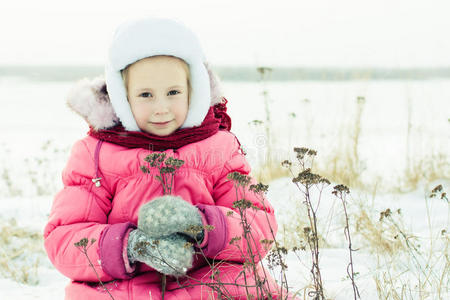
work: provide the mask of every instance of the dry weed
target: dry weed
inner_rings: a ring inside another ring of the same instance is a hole
[[[15,219],[11,219],[7,222],[0,222],[0,274],[5,277],[21,283],[32,285],[37,285],[39,282],[38,270],[42,257],[45,257],[46,255],[43,249],[43,242],[41,233],[31,231],[17,226]]]

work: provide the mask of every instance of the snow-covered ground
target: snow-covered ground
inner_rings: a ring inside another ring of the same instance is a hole
[[[271,124],[277,139],[275,159],[281,161],[292,156],[292,146],[306,146],[318,150],[317,161],[331,154],[345,129],[353,126],[357,97],[365,97],[362,115],[359,155],[366,178],[378,178],[380,185],[395,185],[407,162],[406,157],[417,158],[439,153],[447,154],[445,170],[448,179],[450,146],[449,142],[450,80],[432,80],[428,81],[320,82],[299,82],[267,83],[270,98]],[[61,187],[60,174],[72,143],[88,132],[86,124],[65,106],[64,97],[73,83],[31,82],[15,78],[0,78],[0,170],[2,177],[0,184],[0,231],[13,222],[15,227],[41,233],[46,222],[54,192]],[[356,216],[361,204],[377,220],[380,212],[388,208],[394,211],[401,208],[401,223],[405,231],[417,237],[424,252],[429,245],[429,236],[444,229],[448,231],[449,204],[439,199],[425,199],[433,185],[442,184],[447,192],[450,187],[449,181],[438,180],[427,186],[422,184],[414,191],[401,194],[385,194],[352,190],[349,200],[350,215]],[[352,299],[351,283],[345,278],[348,253],[342,225],[343,216],[340,203],[331,193],[332,185],[323,193],[319,208],[319,228],[329,245],[321,251],[320,265],[327,295],[331,299]],[[234,83],[224,82],[224,89],[233,123],[233,129],[248,152],[248,158],[252,165],[259,164],[258,152],[264,149],[266,141],[262,130],[248,125],[253,119],[264,120],[264,102],[261,92],[262,86],[256,83]],[[63,299],[64,287],[68,280],[52,267],[43,249],[28,254],[24,245],[23,265],[29,267],[28,259],[33,258],[32,263],[39,259],[36,275],[30,266],[30,285],[18,283],[0,273],[0,299]],[[358,285],[362,299],[378,299],[374,279],[379,261],[372,253],[368,252],[363,235],[354,232],[354,248],[362,248],[353,253]],[[296,220],[293,214],[301,205],[301,196],[289,178],[281,178],[270,183],[268,196],[276,210],[280,229]],[[288,281],[295,291],[310,284],[310,255],[306,252],[299,252],[300,260],[291,253],[288,257]],[[448,269],[444,279],[444,300],[448,295]],[[10,248],[0,244],[0,258],[4,258]],[[440,299],[433,294],[426,299]],[[21,245],[19,239],[12,244]]]

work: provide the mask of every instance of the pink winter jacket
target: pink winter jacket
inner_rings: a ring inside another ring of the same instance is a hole
[[[60,272],[73,280],[66,288],[66,299],[111,299],[98,284],[98,280],[86,257],[74,244],[84,238],[96,240],[88,250],[88,254],[101,280],[108,283],[107,287],[116,299],[161,299],[160,274],[146,265],[138,264],[135,270],[131,269],[126,259],[126,241],[129,231],[136,226],[139,206],[163,194],[161,183],[151,175],[142,172],[140,166],[145,164],[144,159],[151,151],[140,149],[131,149],[109,143],[98,144],[99,140],[89,136],[75,143],[62,176],[64,187],[55,197],[48,223],[44,229],[45,247],[51,261]],[[247,244],[243,238],[236,243],[230,244],[232,238],[242,236],[243,232],[240,218],[233,206],[233,202],[237,200],[233,183],[227,179],[228,173],[236,171],[247,175],[251,170],[234,135],[227,131],[220,131],[205,140],[187,145],[177,150],[167,150],[165,154],[186,162],[175,174],[172,194],[180,196],[186,201],[198,207],[204,216],[204,222],[216,228],[207,234],[202,249],[206,256],[217,261],[223,260],[229,262],[222,265],[221,270],[222,282],[235,282],[243,284],[242,263],[247,252]],[[248,209],[248,218],[251,222],[251,231],[256,244],[253,253],[260,253],[254,258],[258,262],[268,251],[259,240],[272,239],[271,228],[275,234],[277,227],[272,206],[253,192],[246,190],[245,195],[259,210]],[[168,276],[165,299],[207,299],[214,294],[211,289],[200,285],[180,289],[174,278]],[[187,275],[206,282],[210,281],[210,269],[205,260],[197,255],[194,265]],[[245,289],[233,287],[229,290],[236,299],[245,299]],[[98,188],[91,179],[101,177],[100,184]]]

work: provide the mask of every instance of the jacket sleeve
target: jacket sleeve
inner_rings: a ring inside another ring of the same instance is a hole
[[[50,260],[61,273],[73,280],[84,281],[99,281],[88,260],[90,260],[101,280],[106,281],[129,278],[133,275],[125,271],[127,270],[123,257],[123,244],[130,230],[136,227],[130,223],[107,224],[107,216],[111,209],[112,194],[104,186],[96,187],[92,180],[96,175],[94,160],[92,153],[84,140],[79,140],[73,147],[67,164],[62,174],[64,188],[55,195],[48,222],[44,230],[44,245]],[[87,256],[75,244],[85,237],[88,241],[87,250]]]
[[[254,261],[257,262],[263,258],[269,250],[269,248],[266,243],[261,243],[261,240],[273,240],[278,228],[274,213],[274,209],[262,193],[258,194],[249,190],[249,186],[257,183],[252,177],[247,187],[239,187],[237,192],[232,181],[226,177],[233,172],[238,172],[242,174],[249,175],[250,171],[250,166],[241,151],[236,139],[233,148],[231,158],[226,161],[222,169],[217,170],[213,176],[214,186],[212,195],[216,205],[200,205],[198,206],[204,215],[208,224],[214,226],[213,230],[208,232],[207,244],[203,249],[206,256],[218,260],[228,260],[242,262],[249,258],[250,253],[254,255]],[[245,218],[250,226],[246,240],[244,234],[243,220],[238,208],[233,207],[234,201],[244,199],[251,201],[251,204],[258,209],[250,208],[244,210]]]

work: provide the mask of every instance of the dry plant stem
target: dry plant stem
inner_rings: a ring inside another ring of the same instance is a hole
[[[92,247],[93,242],[90,243],[92,244],[88,247],[87,248],[87,243],[85,243],[80,246],[77,246],[77,250],[78,248],[86,257],[88,261],[90,266],[93,270],[98,280],[102,287],[108,294],[111,298],[112,299],[114,300],[114,298],[111,294],[108,289],[103,283],[95,269],[95,268],[87,253],[87,249],[88,250],[91,245]],[[80,248],[81,247],[81,250]]]
[[[185,275],[184,277],[193,281],[198,282],[193,284],[182,284],[177,281],[180,286],[169,290],[172,291],[180,289],[183,289],[187,287],[200,286],[206,286],[210,288],[217,293],[220,299],[226,299],[230,300],[234,299],[225,286],[230,286],[243,287],[247,289],[251,287],[258,287],[257,285],[239,284],[235,281],[234,283],[225,283],[220,281],[220,277],[218,278],[215,277],[215,265],[211,265],[202,251],[201,252],[205,258],[207,262],[210,267],[213,274],[211,279],[217,280],[217,283],[206,283],[199,280],[188,275]],[[217,265],[217,266],[223,263],[221,260]],[[242,249],[239,249],[242,254],[243,255]],[[247,297],[251,294],[247,293]]]
[[[271,132],[271,127],[268,125],[271,124],[270,113],[269,100],[268,93],[267,89],[265,85],[266,81],[265,78],[265,74],[267,74],[269,78],[272,70],[273,69],[266,67],[260,67],[256,69],[260,74],[261,75],[261,79],[260,79],[263,85],[263,91],[262,93],[264,97],[265,117],[266,117],[265,124],[266,136],[268,140],[268,145],[270,146],[272,142],[271,139],[272,136],[270,130]]]
[[[219,261],[216,265],[216,263],[211,264],[209,260],[206,256],[201,248],[199,248],[200,252],[199,252],[205,259],[213,274],[213,279],[217,280],[217,283],[206,283],[201,281],[186,274],[184,277],[188,279],[199,283],[194,284],[187,284],[189,285],[182,284],[177,280],[179,287],[168,290],[173,291],[179,289],[183,289],[187,287],[200,286],[206,286],[210,288],[217,293],[220,299],[227,299],[231,300],[233,299],[229,292],[225,287],[226,285],[243,286],[236,283],[225,283],[221,282],[220,278],[214,278],[216,267],[223,263],[223,261]],[[167,265],[173,268],[169,263],[163,260]],[[200,243],[197,239],[195,244],[200,245]]]
[[[186,277],[186,278],[200,283],[196,284],[183,285],[178,288],[171,289],[170,291],[177,290],[177,289],[189,287],[197,285],[205,285],[216,291],[218,294],[223,295],[223,293],[220,289],[221,286],[226,285],[225,283],[216,283],[218,284],[205,283],[201,281],[186,274],[186,275],[183,276]],[[162,291],[162,299],[164,299],[164,295],[166,290],[166,276],[165,274],[161,274],[161,283],[163,288]],[[162,259],[155,257],[153,257],[159,259],[172,269],[177,270],[177,269],[164,259],[159,249],[158,245],[156,245],[158,252],[162,258]],[[230,285],[235,285],[240,286],[237,284],[232,284]],[[218,289],[216,285],[220,287]],[[225,298],[228,299],[233,299],[231,298]]]
[[[245,267],[243,267],[244,278],[246,294],[247,295],[249,294],[247,286],[247,282],[246,277],[247,277],[245,271]],[[234,184],[236,195],[236,200],[239,200],[238,191],[236,182],[234,182]],[[242,214],[240,211],[241,219],[242,221]],[[244,236],[245,234],[245,226],[244,228]],[[239,250],[242,252],[242,251],[240,248]],[[243,255],[242,253],[243,257],[245,257],[244,254]],[[242,225],[242,222],[241,223]]]
[[[176,171],[184,164],[184,160],[173,159],[175,158],[170,157],[166,159],[166,155],[163,151],[159,153],[154,153],[148,156],[144,159],[147,163],[147,167],[141,167],[141,170],[145,173],[150,174],[150,167],[156,167],[159,171],[159,176],[155,176],[161,183],[163,190],[163,195],[171,194],[175,175]],[[161,283],[162,299],[164,299],[165,292],[167,279],[165,274],[162,274],[161,279]]]
[[[165,298],[166,284],[166,280],[167,278],[165,274],[161,274],[161,296],[163,300]]]
[[[426,273],[418,259],[417,255],[421,257],[422,256],[420,252],[414,244],[413,244],[409,241],[410,237],[407,236],[400,227],[390,215],[388,215],[387,218],[394,226],[403,238],[407,247],[409,250],[414,262],[415,262],[416,266],[421,272],[422,274],[426,274]],[[432,287],[432,283],[429,281],[429,277],[427,275],[426,280]],[[436,278],[436,276],[430,267],[430,271]]]
[[[314,157],[317,153],[316,151],[306,148],[299,148],[295,147],[293,151],[297,153],[297,160],[298,160],[301,172],[296,177],[291,169],[292,163],[288,161],[284,161],[282,165],[287,167],[293,177],[293,182],[301,193],[303,194],[307,210],[307,214],[310,227],[305,227],[304,232],[311,253],[312,263],[311,272],[314,284],[314,291],[310,291],[307,295],[320,300],[325,299],[323,288],[323,284],[321,276],[321,271],[319,265],[319,236],[317,226],[317,212],[320,201],[318,198],[318,203],[315,208],[312,203],[310,190],[312,186],[318,186],[321,182],[322,186],[320,190],[320,194],[325,184],[329,184],[328,180],[316,174],[310,173],[313,166]],[[306,161],[305,156],[310,159],[310,168],[306,168]],[[300,183],[303,186],[304,190],[300,187]]]
[[[263,274],[264,278],[262,279],[257,271],[256,265],[258,264],[254,261],[255,254],[252,250],[252,244],[257,248],[257,243],[250,229],[253,220],[249,221],[247,213],[248,209],[260,210],[260,208],[256,207],[245,199],[245,187],[248,187],[250,181],[250,177],[237,173],[234,178],[232,173],[230,179],[234,180],[234,185],[236,193],[236,199],[238,199],[238,190],[241,185],[242,187],[242,194],[244,198],[235,203],[238,204],[241,200],[241,205],[236,205],[238,209],[241,218],[241,222],[244,234],[244,238],[247,245],[247,254],[250,259],[248,263],[253,270],[253,275],[257,288],[257,299],[266,295],[272,300],[272,292],[269,284],[266,279],[267,275],[265,270],[263,267]],[[273,238],[272,242],[275,242],[275,244],[282,270],[282,286],[280,292],[280,299],[283,299],[283,285],[285,285],[288,291],[286,276],[284,271],[286,267],[281,255],[279,246],[276,241],[274,233],[268,218],[266,209],[263,199],[259,202],[262,203],[265,215]],[[249,189],[260,197],[263,190],[267,191],[268,187],[259,182],[259,184],[250,186]],[[256,254],[262,263],[263,258],[258,250]],[[241,252],[243,251],[238,247]]]
[[[312,241],[313,247],[312,245],[313,252],[312,250],[313,260],[313,267],[311,271],[314,275],[315,284],[316,288],[316,293],[318,292],[317,297],[323,297],[323,287],[320,268],[319,265],[319,243],[317,227],[317,222],[316,211],[312,207],[309,190],[309,186],[306,184],[306,199],[308,207],[308,215],[310,223],[312,228],[311,228],[313,235]],[[308,239],[310,243],[312,239]],[[310,219],[312,214],[312,220]]]
[[[354,276],[355,274],[353,264],[352,251],[356,251],[352,249],[352,245],[348,221],[348,216],[344,203],[344,210],[346,221],[346,226],[344,230],[344,232],[346,236],[348,241],[349,255],[349,259],[350,261],[347,268],[347,273],[350,279],[351,279],[354,295],[354,299],[360,298],[359,290],[358,289],[356,285]]]
[[[353,150],[353,157],[355,158],[354,162],[359,164],[358,146],[361,133],[361,123],[362,113],[364,108],[365,102],[365,98],[360,96],[358,97],[357,98],[357,110],[355,124],[355,131],[353,139],[354,139],[353,147],[352,152]],[[355,169],[359,168],[359,166],[354,166],[354,170]]]
[[[355,274],[353,266],[353,263],[352,252],[357,250],[352,249],[352,244],[350,232],[349,227],[349,219],[347,211],[346,202],[345,192],[347,191],[348,193],[348,189],[343,191],[339,191],[336,185],[335,189],[336,193],[332,192],[340,199],[341,199],[344,211],[345,219],[345,224],[344,233],[347,239],[348,243],[349,255],[349,259],[350,261],[347,267],[347,273],[352,283],[354,298],[355,300],[360,297],[359,291],[355,282],[355,277],[354,279]]]
[[[246,288],[246,294],[249,295],[248,289],[247,287],[248,285],[246,277],[246,267],[249,265],[253,272],[252,273],[255,281],[256,287],[257,299],[260,299],[261,294],[264,295],[263,287],[261,285],[262,282],[257,271],[256,267],[256,263],[254,259],[254,253],[252,252],[251,241],[251,237],[250,224],[249,226],[246,212],[247,208],[246,208],[245,204],[238,206],[238,211],[241,219],[241,223],[244,235],[242,235],[247,245],[247,256],[249,260],[245,259],[243,271]],[[234,185],[236,193],[236,197],[237,201],[239,200],[238,191],[240,183],[234,182]],[[243,199],[240,200],[244,202],[248,200],[245,199],[245,192],[243,192]]]
[[[287,266],[284,262],[283,255],[282,257],[281,250],[276,239],[275,234],[269,220],[265,204],[262,198],[260,202],[260,204],[261,202],[265,213],[267,223],[269,224],[269,227],[273,241],[275,245],[275,252],[280,262],[281,270],[282,270],[280,275],[282,279],[281,280],[280,300],[281,299],[283,299],[283,286],[284,286],[286,290],[286,294],[289,295],[289,287],[287,282],[286,271]]]
[[[425,198],[426,210],[429,221],[428,225],[430,232],[430,249],[427,255],[420,251],[420,244],[415,243],[413,239],[415,237],[407,234],[401,228],[401,224],[393,218],[390,208],[380,214],[380,221],[384,221],[390,223],[395,229],[399,236],[404,241],[405,247],[414,266],[418,270],[413,273],[417,277],[417,282],[412,289],[409,280],[406,288],[409,293],[410,298],[419,297],[419,299],[427,299],[431,294],[435,294],[438,299],[446,299],[445,293],[448,292],[446,281],[448,277],[449,269],[448,242],[448,237],[446,229],[443,229],[438,236],[433,236],[432,231],[432,226],[430,218],[429,204]],[[433,249],[434,241],[438,240],[440,234],[444,240],[443,248]],[[436,274],[441,270],[438,263],[443,259],[443,266],[442,273]],[[433,191],[430,198],[436,197],[436,189],[440,187],[442,190],[442,186],[438,186]],[[445,192],[442,192],[441,199],[447,201]],[[390,282],[390,290],[395,289],[394,284]],[[436,255],[436,249],[440,254]],[[447,217],[447,225],[449,220]],[[444,290],[444,295],[441,294]]]
[[[307,240],[311,251],[312,261],[312,265],[311,272],[313,276],[313,279],[316,293],[316,297],[320,297],[324,298],[323,293],[323,289],[319,264],[319,247],[318,242],[317,221],[316,214],[312,206],[309,190],[309,186],[305,184],[305,190],[304,194],[307,207],[307,213],[309,221],[311,227],[312,239],[309,234]],[[300,191],[301,190],[297,182],[296,184]]]
[[[444,282],[444,281],[447,277],[447,283],[448,285],[448,275],[450,271],[450,263],[448,255],[446,255],[446,262],[441,276],[439,282],[439,287],[443,287],[448,286]],[[446,242],[444,253],[448,253],[448,240],[447,243]],[[441,288],[439,288],[438,291],[439,299],[442,299],[441,290]]]
[[[217,285],[220,287],[216,288],[215,285],[201,283],[200,285],[205,285],[209,287],[218,293],[219,299],[223,299],[223,295],[229,293],[228,290],[222,291],[221,288],[223,286],[219,276]],[[214,274],[216,266],[218,266],[224,262],[220,260],[217,264],[213,261],[212,265],[209,260],[206,256],[201,248],[199,248],[200,252],[199,252],[204,258],[213,274]],[[199,245],[201,244],[197,239],[195,244]],[[229,298],[224,298],[227,299],[231,299],[231,295]],[[187,286],[181,286],[181,288],[183,288]],[[193,278],[186,276],[187,277],[193,279]],[[199,280],[195,279],[194,280],[198,281]],[[192,285],[188,285],[187,287],[188,287]]]
[[[433,249],[433,240],[434,242],[433,234],[433,230],[431,221],[431,217],[429,205],[427,197],[425,197],[424,201],[425,201],[427,216],[428,226],[430,233],[430,246],[429,244],[430,249]],[[427,267],[433,264],[432,262],[433,256],[433,251],[430,251],[428,257],[426,261],[426,265]],[[433,275],[433,268],[428,268],[430,272],[426,276],[427,281],[430,276]],[[440,279],[435,278],[435,282],[439,282],[439,283],[441,287],[442,281],[442,277],[441,275]],[[439,287],[438,292],[440,298],[440,294],[441,290]],[[446,244],[445,248],[447,248],[448,244]],[[434,276],[438,277],[440,276],[436,275]],[[445,265],[444,267],[444,272],[445,270]],[[442,253],[446,253],[448,252],[444,252]],[[437,258],[440,259],[440,258],[441,257]],[[448,217],[447,220],[448,222]]]
[[[318,242],[317,221],[316,212],[313,208],[311,202],[309,188],[310,188],[309,184],[304,184],[305,191],[302,190],[296,181],[295,184],[301,193],[303,193],[305,197],[305,201],[307,208],[307,213],[309,221],[312,238],[310,236],[308,232],[307,237],[308,244],[310,248],[312,260],[312,264],[311,273],[313,277],[315,291],[314,294],[315,294],[314,299],[324,299],[322,279],[319,264],[319,246]],[[295,176],[290,167],[289,169],[293,177]],[[304,162],[301,162],[302,166],[304,170]]]

